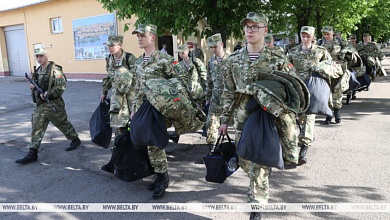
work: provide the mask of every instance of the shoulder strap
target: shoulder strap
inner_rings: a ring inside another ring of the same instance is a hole
[[[125,60],[128,68],[130,68],[129,60],[130,56],[130,53],[124,52],[126,53],[125,56]]]
[[[51,89],[53,81],[54,75],[54,70],[55,64],[54,62],[50,62],[49,65],[51,65],[50,68],[47,68],[47,71],[50,71],[49,75],[50,74],[48,89],[48,91]]]

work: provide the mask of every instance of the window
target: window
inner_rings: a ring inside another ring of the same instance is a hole
[[[52,33],[62,33],[63,31],[62,22],[62,18],[52,18],[51,21],[51,25]]]

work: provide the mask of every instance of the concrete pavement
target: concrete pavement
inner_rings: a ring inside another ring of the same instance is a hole
[[[108,161],[111,152],[93,144],[90,140],[88,124],[90,116],[97,106],[100,96],[101,84],[97,82],[77,81],[69,81],[64,97],[69,119],[79,133],[84,146],[66,153],[65,148],[69,143],[60,131],[50,124],[39,153],[38,162],[27,165],[19,165],[13,161],[26,155],[31,129],[30,119],[33,108],[27,81],[23,78],[6,77],[0,79],[1,94],[0,99],[0,203],[151,203],[155,202],[164,203],[172,202],[183,203],[210,203],[214,202],[239,203],[246,202],[245,194],[249,183],[247,175],[240,169],[222,184],[207,183],[204,178],[206,171],[204,165],[194,163],[208,152],[204,137],[197,133],[185,134],[178,144],[170,143],[167,149],[171,182],[164,198],[156,201],[151,199],[151,193],[144,187],[152,179],[148,178],[131,183],[124,182],[107,173],[100,171],[99,167]],[[390,203],[389,151],[390,135],[390,78],[379,78],[372,84],[371,91],[357,93],[358,98],[349,105],[342,108],[342,124],[321,125],[324,117],[318,116],[315,131],[315,142],[308,152],[308,164],[295,169],[282,171],[274,169],[270,178],[270,203]],[[249,219],[249,213],[74,213],[0,213],[0,219],[181,219]],[[390,219],[390,213],[328,213],[314,212],[312,213],[263,213],[263,219],[347,219]],[[390,74],[390,57],[382,63]]]

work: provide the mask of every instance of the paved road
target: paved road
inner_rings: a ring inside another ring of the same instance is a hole
[[[0,203],[145,203],[157,202],[151,198],[151,193],[144,187],[152,180],[149,178],[131,183],[127,183],[99,170],[100,166],[109,160],[110,151],[97,146],[90,141],[88,125],[89,118],[98,104],[101,84],[97,82],[77,81],[69,81],[64,97],[69,118],[79,133],[84,146],[67,153],[64,148],[70,143],[57,129],[50,125],[40,150],[38,162],[27,165],[17,165],[14,161],[26,154],[31,128],[30,118],[33,107],[27,82],[24,78],[4,77],[0,79],[1,92],[0,101]],[[358,93],[358,99],[342,109],[342,123],[325,126],[320,123],[325,117],[317,117],[314,145],[308,151],[309,164],[294,169],[281,171],[274,169],[270,178],[270,203],[390,203],[389,151],[390,135],[390,78],[380,78],[373,83],[371,91]],[[204,137],[197,133],[184,135],[179,144],[170,143],[167,149],[171,182],[165,197],[157,201],[163,203],[173,202],[182,203],[207,203],[218,202],[241,203],[246,201],[245,194],[249,179],[242,170],[238,171],[223,184],[214,184],[204,181],[205,169],[204,165],[194,163],[207,153]],[[249,213],[62,213],[0,213],[0,219],[177,219],[248,219]],[[390,213],[267,213],[263,214],[264,219],[343,219],[347,220],[360,219],[390,219]],[[390,58],[383,63],[390,74]]]

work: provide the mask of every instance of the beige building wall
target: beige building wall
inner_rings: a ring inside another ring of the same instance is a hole
[[[67,78],[102,79],[105,75],[105,60],[75,60],[75,54],[72,20],[108,14],[111,13],[103,9],[100,3],[95,0],[50,0],[47,2],[41,3],[17,9],[1,12],[0,13],[0,75],[9,73],[7,53],[3,28],[9,26],[23,24],[27,41],[29,64],[31,71],[36,64],[34,53],[34,45],[39,44],[47,48],[49,55],[49,59],[62,66]],[[117,26],[118,34],[124,35],[123,49],[134,54],[138,58],[144,51],[138,47],[136,35],[130,33],[135,29],[134,25],[137,18],[133,15],[131,20],[118,21]],[[178,44],[189,42],[196,42],[204,52],[206,61],[210,59],[212,55],[211,51],[207,46],[205,38],[191,36],[186,39],[179,34],[178,36],[172,35],[175,52]],[[51,32],[51,19],[58,17],[62,18],[63,32],[55,34]],[[234,46],[233,42],[228,40],[227,51],[231,51]],[[204,29],[204,24],[201,20],[198,24],[199,29]],[[124,32],[124,28],[125,24],[130,24],[129,31]],[[177,53],[174,52],[175,59],[178,59]]]
[[[49,59],[62,66],[64,71],[68,78],[103,78],[106,73],[105,68],[105,60],[75,60],[74,43],[72,20],[102,15],[111,13],[102,8],[101,4],[94,0],[51,0],[51,1],[14,10],[0,12],[0,27],[24,24],[29,57],[30,69],[33,70],[33,66],[36,65],[35,57],[33,52],[35,44],[41,44],[46,47],[49,54]],[[136,36],[131,34],[131,30],[133,30],[136,17],[130,20],[118,21],[118,34],[124,35],[124,40],[123,49],[132,53],[137,57],[142,54],[142,50],[138,48]],[[1,28],[0,35],[0,45],[2,62],[0,65],[0,72],[5,72],[9,71],[7,63],[8,63],[6,52],[3,27]],[[62,17],[63,32],[55,34],[51,32],[51,27],[50,18]],[[130,23],[130,31],[124,32],[124,24]]]

